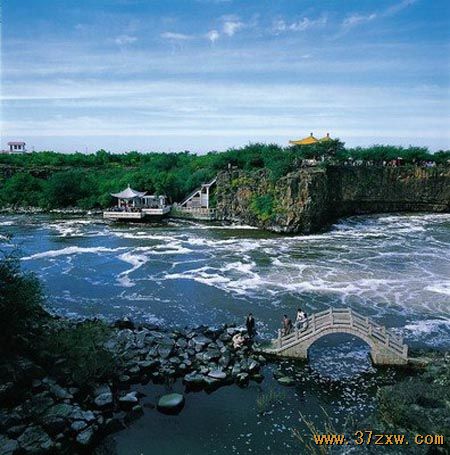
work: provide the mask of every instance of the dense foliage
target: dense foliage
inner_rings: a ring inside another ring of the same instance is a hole
[[[39,364],[45,365],[48,369],[52,369],[54,374],[62,376],[65,382],[69,381],[80,387],[84,387],[112,374],[116,365],[112,355],[103,345],[110,334],[110,328],[100,321],[86,321],[74,324],[51,317],[43,308],[44,298],[40,282],[34,274],[22,271],[17,251],[9,249],[9,252],[2,252],[0,258],[0,358],[24,355],[30,356]],[[63,358],[65,362],[58,362]]]
[[[33,274],[22,272],[20,268],[20,262],[15,252],[1,252],[0,263],[0,352],[8,353],[12,350],[21,350],[25,348],[24,338],[32,329],[34,322],[44,313],[41,306],[43,299],[41,287],[39,281]]]
[[[242,148],[199,155],[187,152],[173,153],[143,153],[131,152],[123,154],[114,154],[101,150],[94,154],[67,154],[51,152],[35,152],[24,155],[0,155],[0,167],[12,169],[11,176],[5,171],[0,179],[0,206],[35,206],[45,208],[55,208],[76,206],[84,209],[109,206],[113,203],[110,193],[122,190],[129,184],[137,189],[159,194],[165,194],[173,201],[179,201],[187,194],[201,184],[213,178],[218,172],[232,166],[246,170],[265,168],[269,170],[271,178],[275,181],[285,174],[298,168],[303,159],[319,158],[323,157],[337,163],[348,161],[348,159],[370,161],[373,165],[402,157],[405,163],[416,163],[426,161],[445,163],[450,159],[450,151],[444,151],[431,154],[426,148],[414,147],[375,146],[367,148],[346,149],[339,139],[306,146],[297,146],[284,148],[273,144],[251,144]]]

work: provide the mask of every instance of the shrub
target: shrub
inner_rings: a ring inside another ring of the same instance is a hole
[[[101,379],[109,378],[114,372],[115,366],[115,362],[113,354],[103,347],[104,343],[107,339],[111,329],[105,324],[99,321],[86,321],[73,326],[64,326],[60,329],[44,338],[42,344],[42,348],[54,357],[59,357],[66,361],[63,363],[64,373],[69,375],[64,379],[69,379],[75,384],[80,387],[86,387]]]
[[[260,221],[265,222],[269,220],[273,217],[274,213],[274,196],[270,193],[253,197],[250,205],[250,209],[252,212]]]
[[[23,272],[20,268],[20,263],[15,251],[10,253],[0,252],[0,351],[9,352],[23,349],[25,340],[32,337],[35,324],[39,318],[45,314],[42,308],[43,297],[41,285],[34,274],[27,272]]]

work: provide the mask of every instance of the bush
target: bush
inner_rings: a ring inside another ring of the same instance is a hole
[[[34,327],[39,318],[46,314],[42,308],[43,297],[41,285],[35,275],[31,273],[21,271],[19,260],[15,252],[9,253],[0,252],[0,351],[8,352],[15,351],[20,351],[26,347],[24,341],[33,337]]]
[[[260,221],[265,222],[269,220],[273,217],[274,213],[274,196],[270,193],[258,196],[254,196],[250,204],[250,209],[252,212]]]
[[[69,326],[63,327],[43,338],[42,343],[42,349],[50,353],[52,357],[58,357],[66,360],[63,364],[64,371],[64,375],[69,374],[64,378],[70,380],[76,385],[80,387],[86,387],[91,385],[100,380],[110,378],[114,372],[115,366],[115,362],[113,354],[104,348],[104,343],[107,339],[111,329],[105,324],[99,321],[86,321],[73,326]]]

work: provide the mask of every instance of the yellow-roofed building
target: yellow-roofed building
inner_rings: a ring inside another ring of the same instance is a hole
[[[310,136],[307,137],[302,139],[297,140],[289,141],[290,144],[295,145],[308,145],[313,144],[319,142],[319,140],[313,136],[313,133],[310,133]]]
[[[294,145],[309,145],[314,144],[320,142],[325,142],[331,140],[332,140],[328,132],[323,138],[320,139],[320,140],[315,137],[314,137],[313,133],[310,133],[310,136],[297,140],[293,140],[289,141],[289,144]]]

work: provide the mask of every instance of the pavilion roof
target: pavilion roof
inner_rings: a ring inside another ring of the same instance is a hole
[[[310,136],[306,137],[302,139],[297,140],[289,141],[290,144],[297,145],[308,145],[313,144],[319,142],[318,139],[313,136],[313,133],[311,133]]]
[[[142,192],[132,189],[129,184],[128,187],[124,190],[118,193],[111,193],[112,196],[121,199],[132,199],[136,197],[142,197],[147,194],[145,193],[147,192]]]

